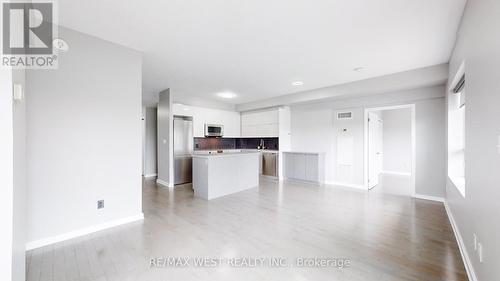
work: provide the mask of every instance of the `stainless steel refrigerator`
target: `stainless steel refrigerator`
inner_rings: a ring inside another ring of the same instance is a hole
[[[193,126],[192,117],[174,116],[174,124],[173,128],[174,140],[174,183],[175,185],[188,183],[192,182],[192,163],[193,141]]]

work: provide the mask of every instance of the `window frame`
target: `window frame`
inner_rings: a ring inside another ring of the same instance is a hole
[[[466,158],[465,160],[466,142],[465,140],[466,132],[465,120],[466,116],[466,79],[465,62],[463,62],[458,69],[449,89],[448,96],[448,104],[447,108],[448,118],[447,116],[448,122],[447,128],[448,136],[447,142],[448,146],[447,157],[448,169],[447,173],[448,177],[453,184],[465,199],[466,188],[465,184],[466,170]],[[454,141],[452,137],[458,134],[461,139],[457,142],[452,142]]]

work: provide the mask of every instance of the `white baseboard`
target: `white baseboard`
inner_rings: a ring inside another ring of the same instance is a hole
[[[423,195],[419,194],[415,194],[414,197],[415,198],[426,200],[434,201],[444,203],[445,201],[443,197],[431,196]]]
[[[322,184],[323,183],[310,181],[296,179],[288,178],[284,178],[283,182],[287,182],[299,184],[306,184],[310,185],[321,186]]]
[[[42,239],[29,242],[26,245],[26,249],[27,251],[67,240],[78,237],[110,228],[140,220],[144,220],[144,213],[139,214],[134,216],[123,218],[116,220],[100,224],[70,232]]]
[[[152,178],[157,176],[157,174],[156,173],[152,174],[144,175],[145,178]]]
[[[388,171],[383,171],[380,173],[391,175],[403,176],[407,176],[407,177],[411,176],[411,173],[405,172]]]
[[[472,281],[478,281],[478,280],[473,267],[464,242],[460,233],[458,226],[457,226],[451,211],[447,202],[445,200],[444,204],[445,208],[447,214],[458,244],[459,248],[469,280]]]
[[[163,180],[159,179],[157,179],[156,182],[161,185],[165,187],[173,187],[175,186],[171,185],[167,182]]]
[[[338,182],[328,182],[325,184],[332,185],[341,186],[346,187],[358,189],[365,190],[366,192],[367,188],[366,187],[362,185],[346,183]]]
[[[265,175],[259,175],[259,179],[261,179],[273,181],[279,181],[278,177]]]

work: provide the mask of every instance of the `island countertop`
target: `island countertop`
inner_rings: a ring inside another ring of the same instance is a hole
[[[261,153],[258,151],[236,151],[234,152],[212,153],[202,152],[197,153],[193,153],[193,158],[197,158],[198,157],[202,158],[221,157],[227,157],[238,156],[243,155]]]

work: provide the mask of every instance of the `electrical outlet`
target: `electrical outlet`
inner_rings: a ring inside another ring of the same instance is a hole
[[[477,243],[477,236],[474,232],[473,237],[473,245],[474,251],[477,251],[477,246],[478,248]]]
[[[484,262],[483,261],[483,247],[481,243],[478,243],[477,252],[480,263]]]
[[[103,209],[104,207],[104,200],[98,200],[97,203],[97,209]]]

